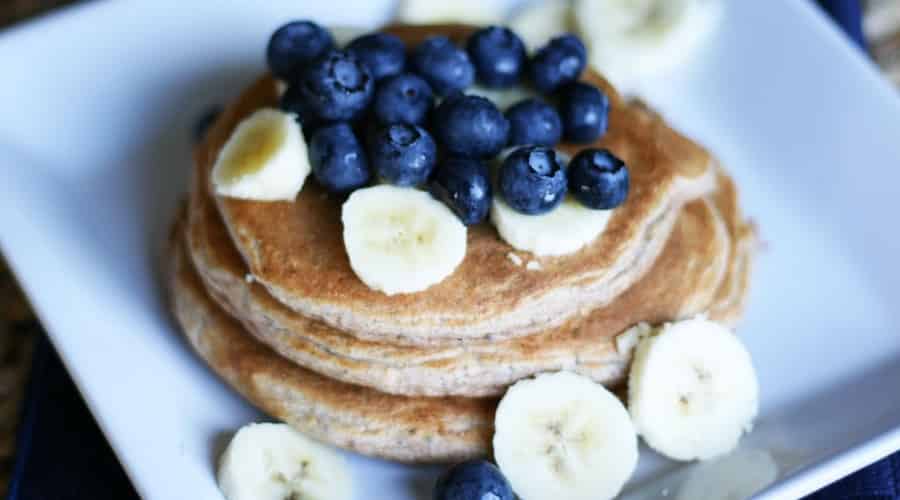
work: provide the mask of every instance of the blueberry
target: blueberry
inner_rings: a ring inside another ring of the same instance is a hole
[[[510,123],[509,145],[538,145],[553,147],[560,141],[562,133],[562,122],[559,114],[554,107],[538,99],[526,99],[515,104],[506,111],[505,115]]]
[[[560,105],[560,112],[562,119],[565,138],[573,142],[586,143],[594,141],[603,135],[608,128],[609,99],[599,88],[578,81],[565,87],[561,92]]]
[[[468,158],[452,157],[441,162],[437,167],[433,175],[430,185],[430,190],[434,197],[444,202],[461,220],[466,225],[476,224],[486,219],[491,204],[492,192],[487,169],[481,161]]]
[[[358,117],[370,102],[374,92],[374,81],[368,69],[353,56],[345,52],[335,50],[327,53],[309,66],[303,77],[302,86],[303,98],[318,117],[326,121],[347,121]]]
[[[459,48],[448,38],[444,36],[433,36],[428,38],[416,47],[412,57],[412,63],[413,69],[427,80],[435,92],[442,95],[448,94],[455,90],[462,90],[470,86],[474,81],[475,69],[467,53]]]
[[[284,25],[274,32],[268,43],[266,55],[268,64],[271,71],[277,77],[288,80],[295,80],[299,78],[302,68],[334,47],[334,40],[329,32],[314,22],[308,21],[295,21]]]
[[[407,73],[387,78],[381,82],[375,92],[373,103],[373,110],[378,120],[385,124],[396,123],[406,123],[419,124],[423,123],[432,107],[434,99],[432,89],[424,79],[412,73]]]
[[[569,33],[553,39],[533,56],[529,65],[529,75],[536,89],[543,93],[551,93],[562,85],[576,81],[580,76],[586,65],[586,48],[579,38]]]
[[[302,85],[291,84],[279,100],[279,108],[286,112],[296,114],[296,119],[301,126],[304,134],[308,139],[317,128],[322,125],[321,121],[305,99],[302,89]]]
[[[583,204],[594,209],[613,209],[622,204],[628,196],[630,180],[629,172],[624,162],[606,149],[585,149],[578,153],[569,163],[568,176],[569,191]]]
[[[401,73],[404,69],[406,61],[406,48],[401,39],[394,35],[383,33],[372,33],[356,38],[347,46],[346,50],[367,66],[374,79],[377,81],[383,78]]]
[[[491,26],[477,31],[468,38],[466,49],[475,68],[478,79],[487,87],[509,87],[519,82],[526,62],[526,51],[524,43],[514,32],[505,27]]]
[[[198,117],[195,121],[192,128],[192,137],[194,142],[197,143],[201,142],[205,137],[210,128],[221,114],[222,110],[222,106],[217,104],[209,107],[201,114]]]
[[[500,190],[505,200],[510,207],[524,214],[534,215],[548,212],[560,204],[565,196],[567,187],[566,173],[558,161],[556,153],[553,149],[540,146],[531,146],[517,149],[506,158],[501,167],[500,174]]]
[[[459,93],[455,93],[445,99],[436,109],[433,126],[434,133],[443,147],[452,154],[458,156],[485,158],[496,155],[506,145],[510,126],[508,121],[492,102],[484,97]]]
[[[401,186],[412,186],[421,184],[427,180],[435,166],[437,154],[436,144],[428,132],[419,126],[407,124],[394,124],[381,129],[376,135],[371,146],[371,159],[375,170],[381,178],[388,182]]]
[[[310,141],[308,154],[313,174],[320,184],[330,191],[340,193],[345,193],[366,185],[372,176],[364,150],[352,129],[347,123],[338,123],[323,127],[314,133]]]
[[[514,494],[509,483],[496,466],[485,460],[470,460],[456,465],[444,472],[437,480],[433,494],[433,500],[514,500]]]

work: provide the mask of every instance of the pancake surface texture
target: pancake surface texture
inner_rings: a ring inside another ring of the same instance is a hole
[[[268,414],[285,422],[313,438],[368,455],[404,462],[451,462],[487,454],[492,433],[493,417],[496,401],[491,399],[441,398],[414,398],[391,395],[333,380],[292,364],[255,340],[234,320],[209,298],[182,247],[179,230],[170,248],[168,282],[173,312],[187,340],[210,367],[248,400]]]
[[[411,345],[452,344],[470,340],[504,339],[544,330],[611,301],[646,273],[664,247],[681,205],[715,190],[715,163],[704,149],[671,129],[655,114],[625,103],[604,79],[587,71],[584,79],[605,89],[611,101],[609,132],[593,146],[609,148],[629,165],[632,185],[628,200],[614,211],[606,229],[596,241],[572,255],[535,259],[526,252],[518,252],[500,239],[492,224],[480,224],[469,228],[466,258],[451,276],[423,292],[389,296],[367,288],[352,271],[343,245],[340,218],[341,198],[324,191],[310,179],[294,202],[260,202],[217,197],[218,208],[237,248],[255,279],[276,299],[297,312],[321,320],[361,339]],[[261,79],[228,108],[211,131],[196,158],[201,165],[210,166],[236,124],[258,108],[277,104],[276,82],[268,77]],[[470,29],[454,26],[391,28],[411,46],[429,34],[446,33],[459,41]],[[511,252],[540,263],[540,273],[513,264],[507,255]],[[559,148],[570,155],[582,148],[563,143]]]
[[[608,305],[554,328],[528,336],[501,341],[472,343],[424,348],[360,340],[330,326],[297,313],[272,298],[264,287],[246,278],[249,272],[233,246],[205,188],[201,171],[192,193],[187,236],[191,257],[212,297],[260,340],[294,362],[331,377],[393,393],[412,395],[461,395],[470,397],[499,394],[514,381],[540,372],[564,369],[579,372],[607,385],[615,384],[623,378],[627,359],[616,352],[612,337],[639,322],[659,323],[690,316],[727,305],[727,296],[720,305],[716,295],[734,258],[731,253],[742,223],[737,212],[729,220],[721,214],[732,206],[731,196],[717,197],[717,205],[704,199],[689,203],[681,212],[672,235],[649,273]]]

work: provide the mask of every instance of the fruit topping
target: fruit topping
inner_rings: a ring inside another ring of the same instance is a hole
[[[456,45],[448,38],[444,36],[431,36],[416,47],[412,57],[412,68],[427,80],[435,92],[441,95],[446,95],[455,90],[462,90],[473,84],[475,76],[475,69],[467,53]]]
[[[304,20],[291,22],[280,27],[271,37],[268,43],[266,54],[268,65],[273,74],[282,79],[290,81],[298,79],[304,67],[334,47],[334,40],[329,32],[312,21]]]
[[[303,98],[317,116],[327,121],[348,121],[359,117],[371,101],[374,90],[374,81],[367,67],[353,56],[343,51],[334,50],[327,53],[309,65],[302,77],[302,92]]]
[[[407,124],[393,124],[379,130],[373,138],[370,151],[370,157],[376,172],[381,179],[390,183],[401,186],[414,186],[424,183],[430,175],[436,163],[437,147],[431,135],[421,126]]]
[[[313,134],[309,146],[309,156],[313,174],[317,181],[330,191],[338,193],[346,193],[366,185],[371,177],[371,172],[366,155],[360,142],[349,125],[345,123],[338,123],[321,128]]]
[[[509,145],[537,145],[549,147],[555,147],[562,137],[562,123],[560,115],[554,107],[539,99],[530,98],[519,102],[508,109],[505,114],[510,124]]]
[[[377,81],[387,77],[399,74],[403,71],[406,63],[406,48],[404,44],[397,36],[385,33],[371,33],[357,38],[350,42],[346,49],[349,53],[353,55],[361,62],[367,66],[374,79]]]
[[[628,194],[630,181],[629,172],[624,162],[607,150],[603,149],[585,149],[578,153],[569,164],[567,173],[570,193],[582,203],[590,208],[607,210],[618,207],[626,200]]]
[[[466,49],[475,68],[478,81],[488,87],[498,87],[505,88],[519,83],[526,61],[526,50],[523,42],[516,34],[507,28],[496,26],[491,26],[477,31],[470,36],[467,42]]]
[[[530,146],[516,149],[504,161],[499,172],[499,188],[504,199],[509,206],[519,212],[531,215],[547,213],[561,203],[567,191],[566,173],[560,164],[554,150],[540,146]]]
[[[491,205],[492,191],[487,168],[480,160],[468,158],[457,157],[444,160],[437,167],[433,175],[430,185],[430,191],[437,198],[445,203],[460,219],[466,226],[482,222],[486,218]]]
[[[444,148],[452,155],[481,158],[496,156],[506,145],[509,132],[509,122],[492,102],[484,97],[456,93],[447,97],[436,109],[433,125],[435,136]]]
[[[418,75],[411,73],[405,73],[385,79],[379,83],[374,96],[373,107],[375,117],[382,123],[388,124],[395,123],[403,123],[420,124],[424,123],[434,103],[433,91],[428,83]]]

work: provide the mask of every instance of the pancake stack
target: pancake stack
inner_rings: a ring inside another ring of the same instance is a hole
[[[279,86],[273,78],[264,76],[228,107],[196,150],[191,194],[171,233],[168,281],[175,315],[192,346],[220,376],[260,409],[316,438],[369,455],[407,462],[447,462],[488,454],[497,399],[513,382],[544,372],[571,370],[615,389],[623,383],[636,338],[646,326],[701,315],[732,326],[741,315],[750,271],[755,232],[740,214],[735,185],[710,154],[666,125],[663,119],[639,103],[624,101],[602,77],[588,72],[583,78],[604,89],[611,99],[610,131],[593,146],[613,149],[629,165],[633,185],[627,201],[614,212],[604,232],[591,245],[571,255],[539,258],[504,244],[490,223],[469,227],[466,258],[450,277],[420,293],[389,295],[369,289],[352,271],[342,242],[341,197],[327,192],[310,179],[293,202],[265,202],[216,197],[209,178],[217,154],[237,124],[257,109],[276,106]],[[469,32],[463,27],[398,27],[391,30],[411,46],[437,30],[461,40]],[[562,144],[559,149],[573,156],[582,146]]]

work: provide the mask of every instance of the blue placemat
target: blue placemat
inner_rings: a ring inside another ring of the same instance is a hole
[[[126,500],[138,497],[73,385],[69,377],[46,338],[39,335],[17,440],[18,449],[8,500],[62,500],[67,499]],[[900,498],[900,452],[866,468],[808,497],[808,500],[893,500]],[[855,44],[866,49],[861,24],[861,6],[858,0],[819,0],[822,6],[844,30]]]

